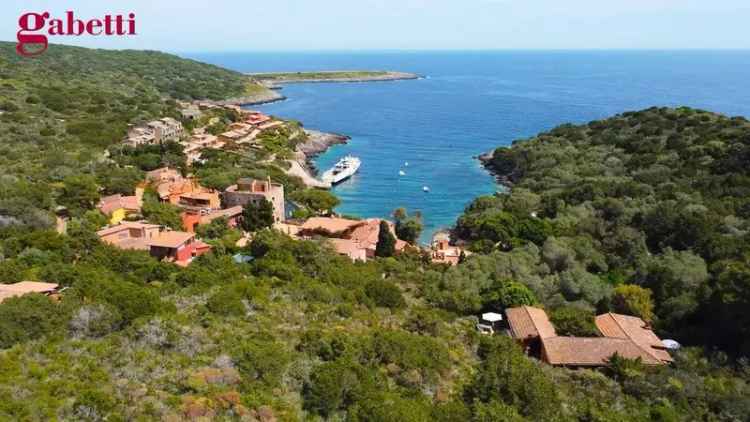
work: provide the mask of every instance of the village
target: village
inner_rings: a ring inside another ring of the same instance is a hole
[[[295,239],[326,241],[339,254],[358,262],[374,258],[382,220],[378,218],[356,219],[338,217],[331,210],[307,219],[295,219],[291,210],[298,206],[285,197],[284,186],[267,178],[263,180],[244,178],[221,191],[202,186],[197,177],[182,174],[178,169],[164,167],[147,172],[145,179],[134,188],[134,195],[124,196],[119,194],[103,197],[96,208],[107,217],[108,225],[97,232],[101,240],[118,248],[147,251],[153,258],[187,266],[196,258],[210,251],[212,246],[197,237],[196,228],[224,218],[230,228],[239,228],[244,208],[249,205],[256,206],[265,201],[271,204],[273,215],[273,228]],[[196,121],[211,110],[223,110],[239,114],[240,120],[229,125],[226,131],[216,135],[207,133],[206,127],[216,124],[217,117],[210,118],[204,124],[187,131],[180,121],[167,117],[131,127],[122,144],[131,147],[177,142],[184,148],[188,166],[201,161],[201,153],[208,149],[232,149],[239,145],[260,149],[264,147],[255,141],[260,134],[271,129],[284,126],[286,122],[256,111],[246,110],[234,105],[220,105],[204,102],[180,103],[183,121]],[[157,193],[159,201],[180,207],[183,231],[174,230],[145,221],[142,217],[143,196],[147,188]],[[471,253],[458,246],[451,246],[448,233],[438,233],[433,240],[431,247],[425,251],[433,262],[454,265]],[[408,248],[420,250],[419,246],[397,239],[394,252],[399,253]],[[246,246],[254,234],[244,231],[236,246]],[[394,222],[386,221],[387,226],[395,238],[396,234]]]

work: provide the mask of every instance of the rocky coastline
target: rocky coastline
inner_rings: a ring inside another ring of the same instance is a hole
[[[270,89],[280,89],[279,85],[305,83],[351,83],[374,82],[378,82],[421,79],[423,76],[411,73],[403,72],[386,72],[382,74],[353,77],[336,77],[334,72],[330,72],[332,77],[320,78],[276,78],[272,80],[259,80],[258,82]],[[254,76],[259,74],[251,75],[249,76]]]
[[[307,139],[304,143],[297,146],[297,151],[303,153],[307,160],[309,160],[322,153],[332,146],[340,144],[346,144],[351,139],[349,136],[306,129]]]
[[[345,144],[349,141],[350,137],[340,134],[328,133],[315,130],[305,129],[307,136],[307,140],[296,147],[294,159],[288,160],[290,164],[290,168],[287,173],[301,178],[306,186],[320,188],[329,189],[331,185],[321,181],[315,177],[318,172],[314,164],[313,159],[318,155],[324,152],[333,145]]]
[[[515,182],[513,182],[519,178],[515,171],[509,173],[501,172],[493,166],[492,161],[494,155],[494,151],[495,150],[483,153],[475,157],[490,174],[494,176],[497,183],[508,189],[512,188]]]
[[[222,106],[232,105],[241,106],[248,106],[265,104],[280,101],[286,100],[286,97],[277,91],[269,89],[265,92],[218,101],[207,101],[211,103]]]

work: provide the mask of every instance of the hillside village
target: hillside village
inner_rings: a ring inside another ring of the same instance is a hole
[[[177,169],[165,167],[146,172],[146,178],[134,187],[134,195],[118,194],[102,197],[96,208],[107,217],[108,225],[97,232],[101,240],[122,249],[147,251],[155,258],[186,267],[194,259],[210,251],[212,246],[196,236],[196,229],[221,219],[231,229],[240,229],[244,211],[248,205],[257,209],[264,201],[270,204],[273,216],[271,227],[295,239],[325,239],[334,251],[355,261],[364,261],[375,258],[376,247],[380,237],[381,219],[373,218],[358,220],[337,217],[331,210],[320,210],[325,214],[302,219],[296,218],[290,210],[299,207],[286,197],[283,184],[272,182],[270,177],[263,180],[243,178],[221,191],[203,186],[198,178],[190,174],[184,175]],[[121,144],[131,148],[178,143],[184,148],[186,171],[194,164],[204,162],[202,155],[207,149],[235,151],[239,148],[265,149],[257,137],[274,129],[287,126],[287,122],[258,112],[231,105],[196,102],[180,102],[182,121],[167,117],[131,127]],[[182,230],[175,230],[143,220],[142,209],[146,190],[154,191],[159,201],[179,208]],[[433,262],[454,265],[470,253],[457,246],[451,246],[448,239],[441,232],[426,252]],[[397,238],[396,225],[390,221],[385,221],[391,236],[395,239],[394,252],[399,253],[410,247],[416,250],[421,248]],[[214,135],[210,133],[221,122],[216,113],[231,113],[238,116],[237,121],[225,126],[226,131]],[[252,238],[252,232],[243,231],[241,238],[236,241],[237,246],[246,245]],[[193,128],[183,127],[183,122]]]

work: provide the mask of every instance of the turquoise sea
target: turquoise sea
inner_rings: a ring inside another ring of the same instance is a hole
[[[363,217],[387,217],[398,206],[423,213],[426,229],[422,240],[426,242],[436,229],[451,226],[472,198],[497,191],[495,182],[473,157],[492,149],[525,138],[567,122],[582,123],[627,111],[656,106],[689,106],[734,115],[750,116],[750,51],[565,51],[543,52],[478,51],[472,52],[214,53],[191,53],[184,56],[245,72],[381,69],[411,72],[425,75],[424,79],[409,81],[337,84],[308,84],[286,85],[282,91],[288,100],[253,108],[283,117],[301,120],[307,127],[352,136],[350,144],[334,147],[315,161],[320,169],[328,168],[346,153],[361,157],[363,164],[357,176],[333,189],[343,202],[337,211]],[[430,188],[429,194],[422,191],[423,185]]]

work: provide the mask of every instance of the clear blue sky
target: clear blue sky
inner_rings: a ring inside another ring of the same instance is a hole
[[[750,0],[397,0],[202,0],[198,1],[178,0],[82,1],[3,0],[0,6],[0,40],[15,40],[18,16],[25,12],[49,11],[56,17],[71,9],[82,18],[93,18],[107,14],[136,12],[139,35],[131,38],[107,37],[53,37],[52,42],[109,48],[142,48],[175,51],[244,50],[459,49],[623,49],[750,48]]]

